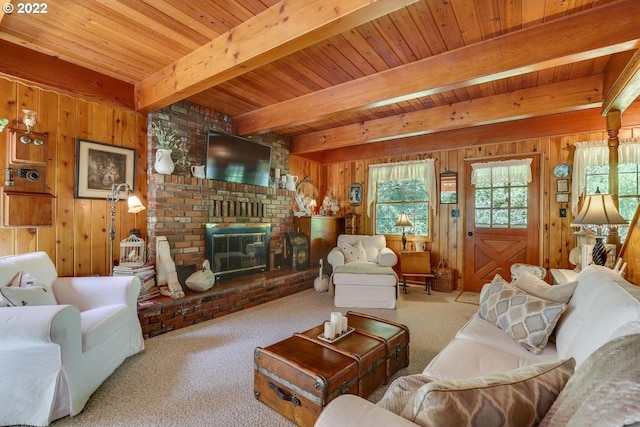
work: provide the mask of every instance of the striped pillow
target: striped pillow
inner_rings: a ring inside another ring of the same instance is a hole
[[[508,372],[483,377],[431,382],[420,387],[401,414],[405,418],[423,427],[494,426],[507,426],[518,427],[537,426],[543,418],[574,371],[576,361],[572,359],[541,363],[524,367]]]

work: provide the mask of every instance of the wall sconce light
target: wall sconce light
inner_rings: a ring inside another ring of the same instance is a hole
[[[111,218],[109,235],[110,241],[110,251],[109,255],[110,271],[110,275],[113,275],[113,251],[116,232],[115,224],[116,206],[117,203],[120,199],[120,192],[126,189],[128,208],[128,213],[134,213],[134,214],[146,209],[137,196],[131,195],[132,191],[128,184],[124,183],[119,184],[112,184],[111,193],[106,196],[107,201],[110,203],[110,218]]]
[[[27,133],[31,133],[32,127],[33,127],[37,124],[37,120],[36,118],[37,114],[36,112],[32,110],[24,109],[23,112],[23,119],[22,121],[24,125],[25,125],[27,129]]]

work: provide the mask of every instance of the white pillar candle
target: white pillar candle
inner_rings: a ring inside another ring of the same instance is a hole
[[[325,339],[329,339],[331,340],[335,338],[335,330],[334,325],[332,322],[328,321],[324,323],[324,337]]]
[[[275,176],[276,180],[279,180],[281,175],[280,174],[280,168],[275,168]]]
[[[332,312],[331,315],[331,322],[334,326],[335,333],[336,335],[340,335],[342,331],[342,313],[340,312]]]
[[[348,321],[347,316],[342,316],[342,323],[341,327],[342,333],[345,333],[347,331],[348,327]]]

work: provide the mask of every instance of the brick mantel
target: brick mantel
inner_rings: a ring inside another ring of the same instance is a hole
[[[149,178],[148,189],[148,225],[149,259],[155,259],[155,244],[157,236],[165,236],[170,245],[172,257],[176,265],[196,264],[201,265],[205,258],[205,223],[231,223],[235,222],[250,223],[271,223],[270,265],[274,265],[273,261],[274,255],[282,253],[284,234],[293,230],[292,208],[294,193],[286,190],[173,175],[152,174]]]
[[[282,253],[285,233],[293,230],[293,218],[294,192],[280,189],[195,178],[191,177],[188,168],[177,167],[172,175],[159,174],[153,169],[156,146],[149,131],[148,150],[147,239],[149,260],[155,260],[157,236],[165,236],[170,246],[170,252],[176,266],[192,264],[201,265],[205,258],[205,242],[204,225],[208,223],[233,222],[271,223],[271,239],[270,254],[272,267],[274,255]],[[190,165],[202,165],[206,163],[206,136],[210,128],[231,133],[231,118],[187,101],[182,101],[150,114],[148,123],[157,122],[163,126],[171,128],[186,141],[186,159]],[[255,136],[253,140],[271,147],[271,169],[278,168],[285,174],[289,168],[289,141],[281,136],[272,133]],[[174,148],[173,157],[176,161],[184,152]]]

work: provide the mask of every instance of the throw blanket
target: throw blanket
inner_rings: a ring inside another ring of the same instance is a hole
[[[596,426],[600,427],[628,425],[640,421],[640,366],[638,359],[640,352],[640,334],[634,334],[609,341],[590,355],[569,380],[539,426],[544,427],[569,426]]]
[[[362,263],[350,263],[340,266],[336,266],[334,270],[334,274],[339,273],[366,274],[379,274],[392,275],[397,276],[394,270],[390,267],[382,267],[376,264]]]

